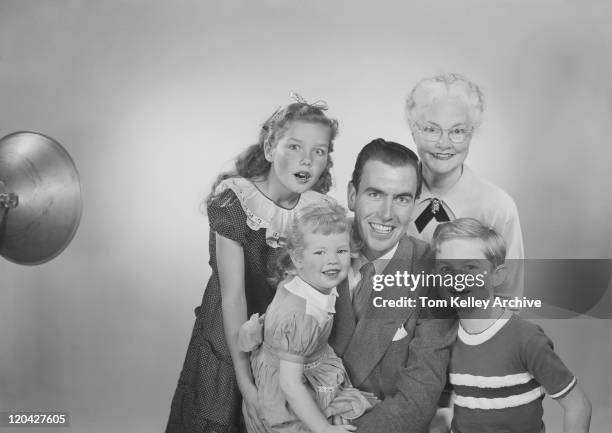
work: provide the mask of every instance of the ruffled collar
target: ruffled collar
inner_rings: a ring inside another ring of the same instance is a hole
[[[227,189],[231,189],[237,197],[247,217],[247,224],[249,228],[255,231],[262,229],[266,229],[266,243],[273,248],[277,248],[283,245],[287,231],[295,214],[308,205],[322,201],[333,202],[333,199],[323,194],[310,190],[302,193],[296,205],[291,209],[286,209],[277,205],[260,191],[250,180],[240,177],[234,177],[223,180],[215,189],[215,194],[219,194]]]

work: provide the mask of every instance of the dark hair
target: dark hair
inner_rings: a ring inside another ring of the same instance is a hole
[[[333,142],[338,132],[338,121],[327,117],[324,112],[327,107],[303,102],[295,102],[278,109],[265,121],[260,130],[258,142],[250,146],[236,158],[234,170],[220,174],[214,183],[210,194],[207,199],[207,205],[215,198],[214,192],[218,184],[225,179],[235,177],[241,177],[252,179],[268,176],[272,164],[265,157],[265,146],[274,146],[287,130],[291,121],[300,121],[320,124],[330,128],[329,153],[333,152]],[[328,154],[326,167],[317,181],[313,186],[313,190],[324,194],[328,192],[332,184],[332,179],[330,170],[333,165],[331,155]]]
[[[351,179],[351,182],[356,190],[358,190],[360,181],[365,164],[370,160],[379,161],[394,167],[406,166],[410,166],[414,167],[417,174],[417,187],[415,199],[419,197],[421,192],[422,182],[421,169],[417,155],[414,152],[403,145],[395,142],[385,140],[381,138],[377,138],[368,143],[362,148],[357,157]]]

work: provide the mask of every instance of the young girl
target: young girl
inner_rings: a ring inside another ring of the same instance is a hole
[[[252,313],[263,313],[274,296],[275,288],[267,282],[267,269],[276,259],[279,243],[295,213],[309,204],[330,200],[324,195],[331,185],[331,153],[338,124],[323,113],[324,107],[300,100],[276,111],[262,126],[258,141],[237,158],[234,172],[220,175],[207,202],[210,231],[209,249],[212,274],[205,290],[201,306],[195,309],[196,319],[183,367],[173,399],[166,432],[204,432],[231,433],[245,430],[244,422],[257,429],[261,428],[260,411],[247,354],[238,352],[236,340],[239,327]],[[244,421],[241,414],[241,401],[244,405]]]
[[[341,360],[327,343],[332,326],[335,301],[337,296],[336,285],[346,278],[350,264],[350,224],[342,207],[336,204],[321,204],[307,207],[293,224],[287,238],[287,248],[296,275],[281,282],[265,315],[263,341],[261,347],[261,329],[258,325],[259,318],[256,314],[240,328],[239,347],[246,352],[256,348],[251,357],[251,364],[266,431],[292,433],[304,432],[323,433],[354,431],[353,425],[332,425],[326,418],[340,416],[346,420],[357,418],[372,406],[359,391],[351,386]]]

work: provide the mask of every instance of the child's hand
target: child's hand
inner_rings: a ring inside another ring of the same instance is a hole
[[[429,428],[428,433],[446,433],[450,432],[450,425],[453,415],[452,408],[438,408],[436,413],[432,419]]]
[[[345,425],[349,424],[348,420],[339,415],[334,415],[330,418],[332,419],[332,424],[335,425]]]
[[[358,427],[349,424],[345,424],[343,425],[330,425],[322,432],[325,433],[345,433],[348,431],[356,431]]]
[[[248,321],[242,324],[238,332],[238,342],[237,344],[240,351],[245,352],[251,352],[261,345],[263,341],[263,324],[264,314],[260,318],[258,313],[254,313]]]
[[[261,412],[257,396],[257,391],[255,387],[251,386],[243,393],[243,415],[249,432],[264,433],[267,431],[260,416]]]

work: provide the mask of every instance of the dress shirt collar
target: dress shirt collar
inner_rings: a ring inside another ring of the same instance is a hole
[[[393,258],[399,246],[399,241],[394,247],[382,256],[374,260],[373,263],[377,274],[379,274],[383,272],[387,265],[389,260]],[[359,273],[362,266],[369,262],[369,261],[364,255],[360,254],[352,260],[352,268],[355,272]]]

